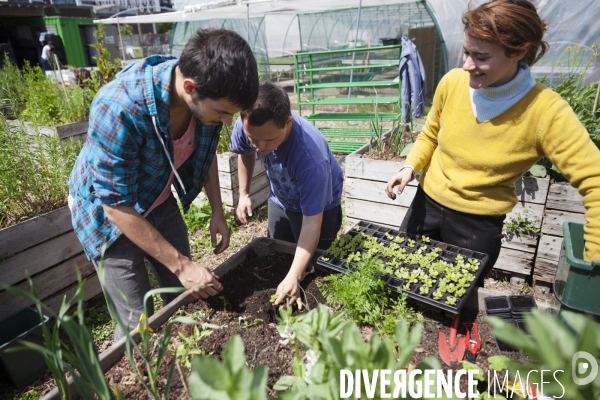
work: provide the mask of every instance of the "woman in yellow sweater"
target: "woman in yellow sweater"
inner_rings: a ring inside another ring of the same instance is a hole
[[[529,67],[541,58],[548,48],[543,36],[546,26],[529,0],[496,0],[464,12],[463,69],[454,69],[443,77],[434,96],[433,105],[423,129],[400,171],[389,179],[385,192],[395,200],[394,186],[400,194],[415,172],[423,169],[419,188],[400,228],[411,233],[428,235],[435,239],[489,254],[489,260],[479,282],[479,286],[497,260],[501,245],[503,221],[518,201],[514,183],[545,155],[581,194],[587,211],[584,232],[586,260],[600,260],[600,152],[568,104],[559,95],[532,78]]]

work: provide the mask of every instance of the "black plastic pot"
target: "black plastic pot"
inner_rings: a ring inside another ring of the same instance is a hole
[[[484,302],[486,313],[490,315],[496,316],[509,315],[510,317],[511,307],[507,296],[498,296],[494,297],[489,297],[485,298]]]
[[[31,350],[24,350],[13,352],[8,352],[9,349],[22,346],[21,340],[35,343],[41,346],[45,346],[42,334],[42,330],[40,318],[37,312],[30,308],[27,308],[1,321],[0,322],[0,366],[4,369],[12,384],[18,389],[22,389],[34,381],[47,370],[43,356],[38,352]],[[45,321],[48,322],[48,317],[44,316]]]

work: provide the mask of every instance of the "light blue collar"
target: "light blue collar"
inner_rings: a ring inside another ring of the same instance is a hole
[[[492,119],[501,114],[517,102],[530,91],[537,82],[532,78],[529,66],[523,62],[519,62],[517,75],[510,81],[502,86],[494,87],[486,87],[479,89],[470,88],[470,96],[473,110],[478,121],[481,122]]]

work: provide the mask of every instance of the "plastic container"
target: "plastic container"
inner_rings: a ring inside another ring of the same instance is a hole
[[[446,294],[441,300],[434,300],[433,295],[440,280],[444,274],[438,276],[432,288],[427,295],[421,295],[419,289],[420,283],[411,284],[409,290],[404,290],[405,281],[396,277],[381,273],[382,279],[387,279],[386,284],[390,290],[397,293],[404,292],[412,299],[434,310],[441,311],[454,315],[458,314],[475,286],[489,258],[486,254],[476,252],[431,239],[424,242],[422,236],[410,234],[363,221],[354,226],[347,233],[354,236],[360,233],[377,238],[378,242],[388,245],[397,244],[408,253],[414,253],[425,245],[428,253],[433,248],[441,248],[444,254],[443,259],[449,262],[456,262],[455,258],[460,254],[466,259],[471,258],[479,260],[480,264],[474,278],[461,297],[457,297],[454,305],[446,304]],[[319,273],[324,274],[343,272],[354,269],[352,264],[346,269],[347,260],[334,257],[326,253],[317,260],[315,268]],[[379,256],[387,266],[397,271],[400,267],[395,268],[388,264],[391,260],[387,257]],[[420,267],[403,263],[400,266],[407,268],[411,271]],[[367,250],[358,247],[354,250],[365,254]],[[403,238],[402,244],[395,242],[396,238]],[[409,240],[414,242],[413,246],[408,245]],[[357,225],[360,230],[354,230]]]
[[[23,340],[36,343],[42,346],[45,346],[42,334],[41,322],[37,312],[30,308],[27,308],[1,321],[0,322],[0,364],[14,386],[18,389],[22,389],[34,381],[47,370],[43,356],[38,352],[31,350],[25,350],[14,352],[6,352],[11,348],[21,346],[20,341]],[[48,322],[48,317],[44,316],[44,320]]]
[[[588,262],[583,259],[584,244],[583,233],[583,224],[572,222],[564,222],[563,227],[564,236],[554,284],[554,292],[556,297],[566,308],[583,313],[594,315],[597,320],[600,315],[600,273],[600,260]]]
[[[488,297],[484,299],[484,303],[486,312],[489,315],[497,316],[501,315],[506,314],[510,315],[511,310],[511,306],[509,300],[507,296],[498,296],[494,297]]]

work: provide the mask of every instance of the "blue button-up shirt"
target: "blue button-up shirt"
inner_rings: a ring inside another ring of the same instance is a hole
[[[76,233],[89,259],[97,259],[104,243],[109,246],[123,233],[105,215],[102,205],[117,206],[132,206],[142,215],[158,197],[167,184],[171,171],[171,163],[174,157],[169,115],[171,78],[178,59],[171,56],[152,56],[126,68],[98,92],[91,106],[87,140],[75,164],[68,181],[69,192],[73,199],[72,210],[72,222]],[[218,142],[221,126],[207,126],[197,123],[196,134],[198,145],[191,157],[176,172],[181,178],[183,188],[176,178],[174,184],[185,211],[201,191],[212,163]]]

